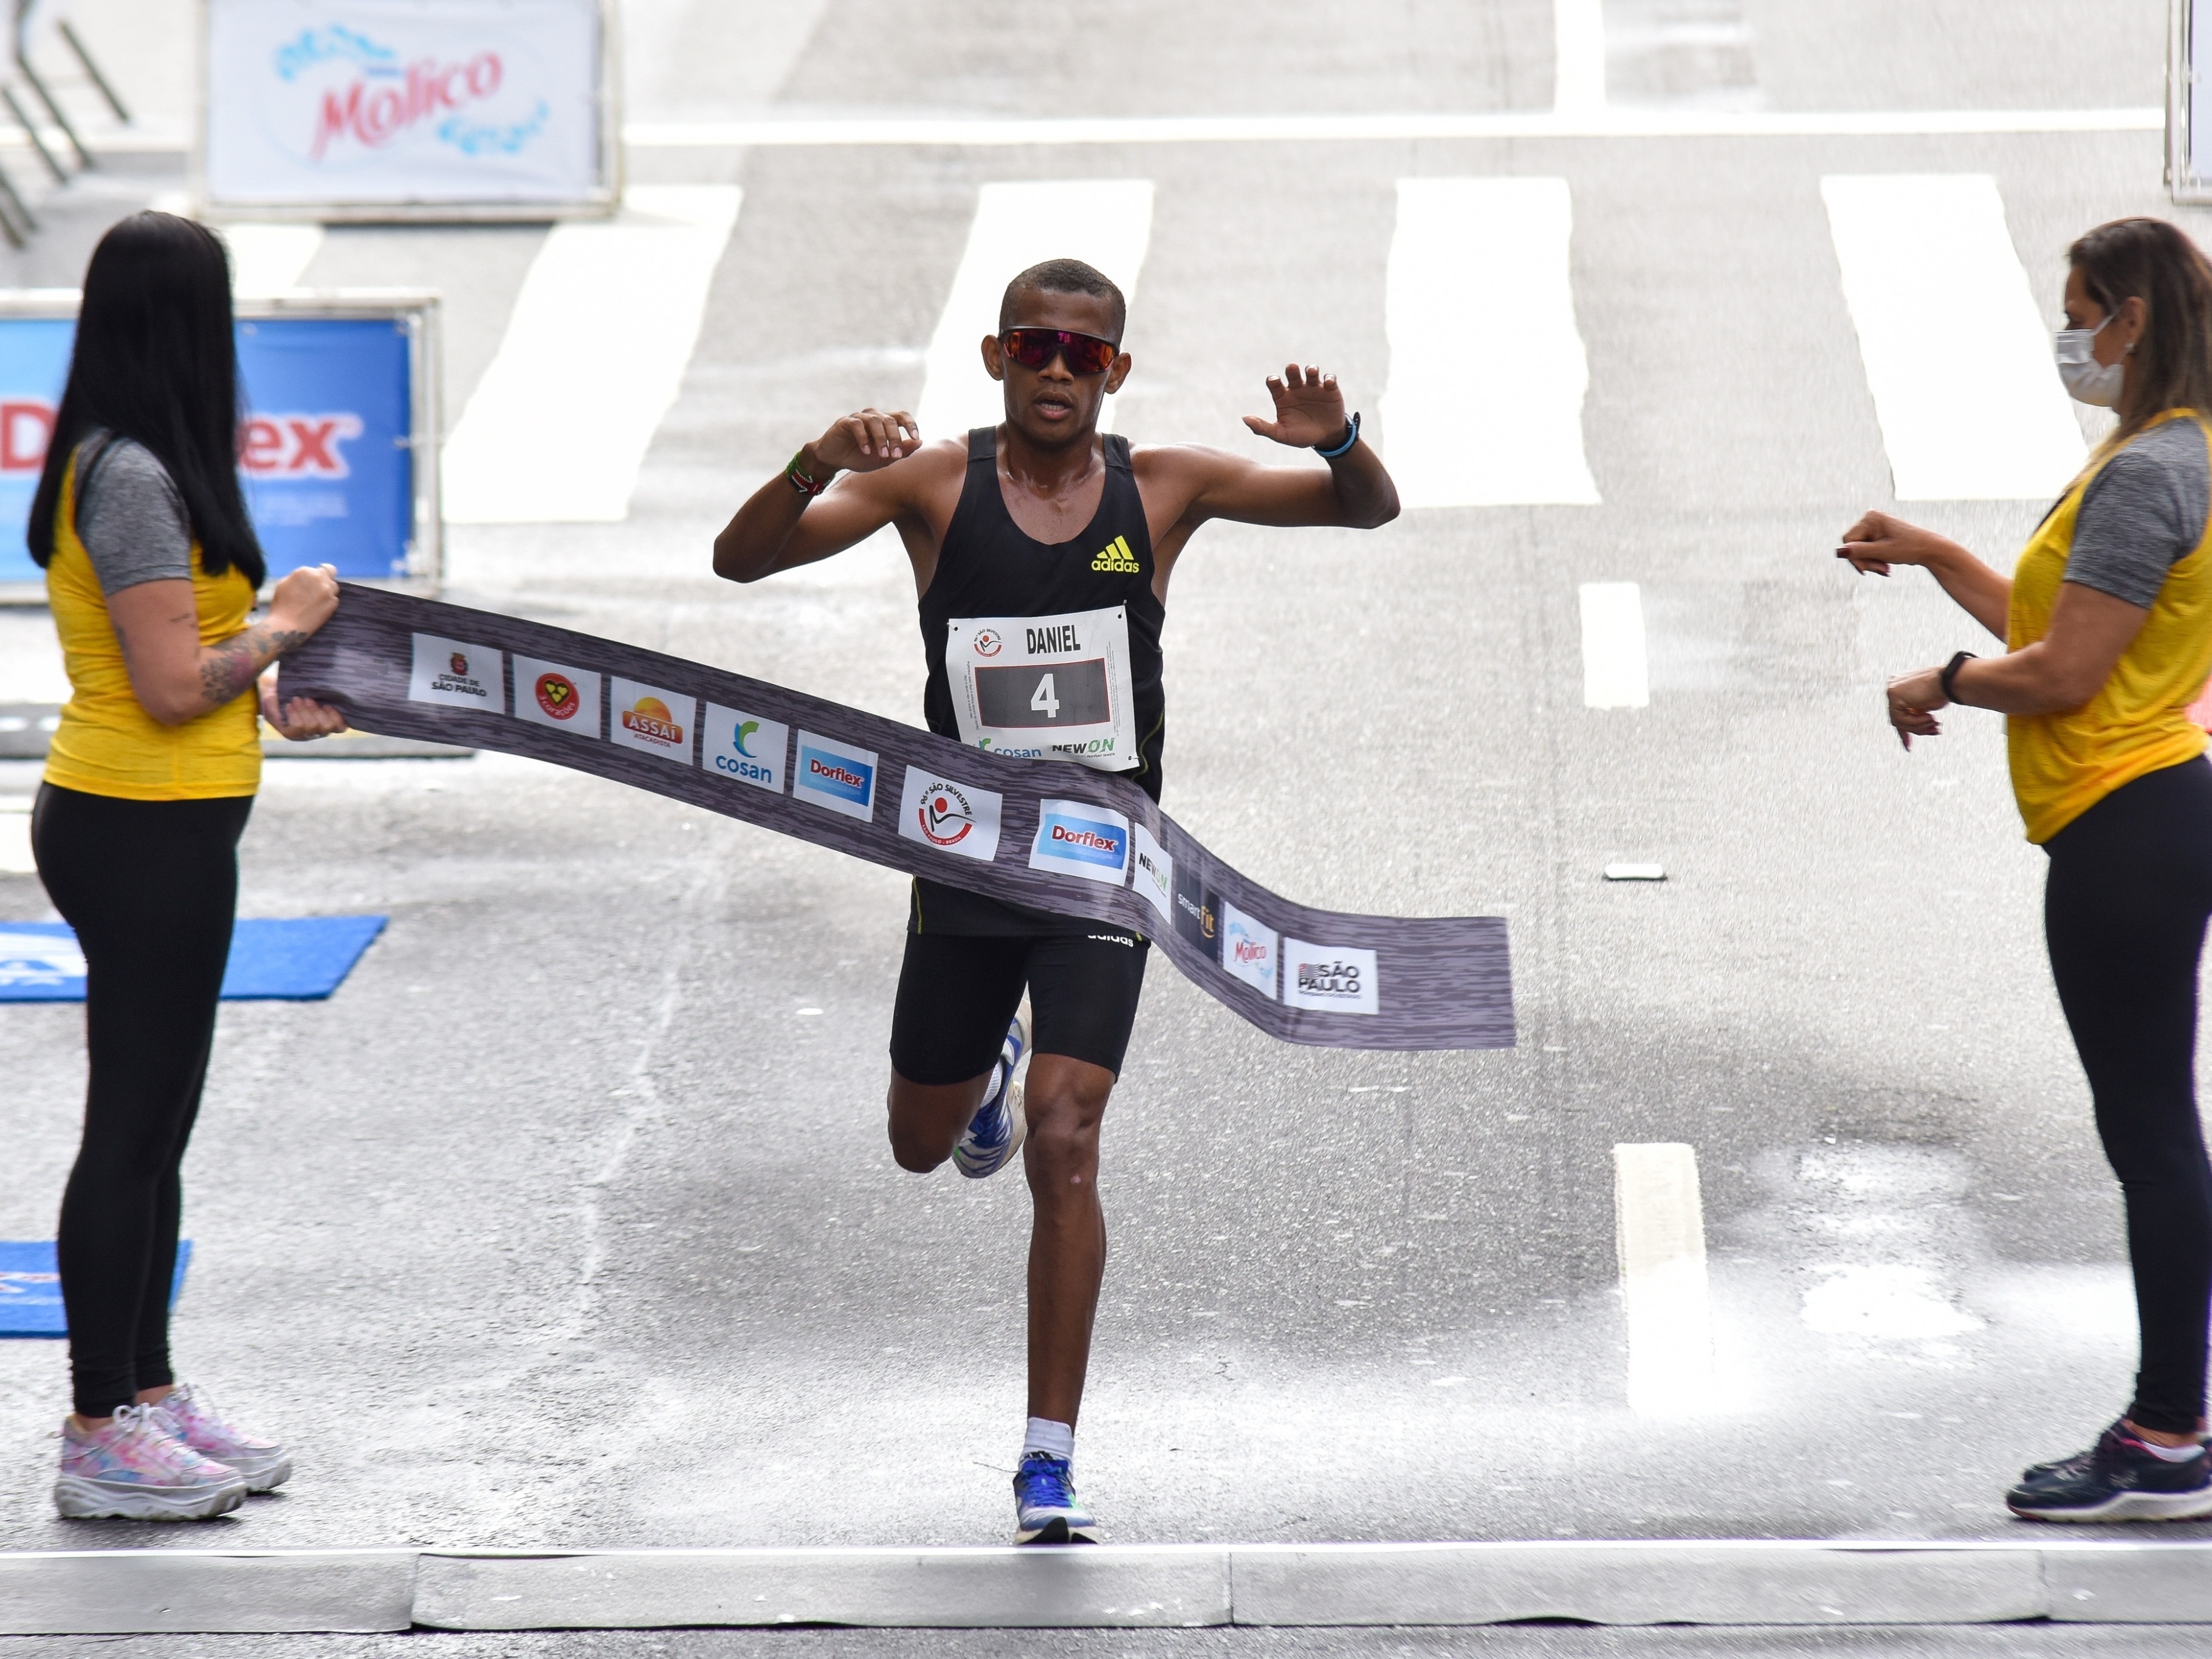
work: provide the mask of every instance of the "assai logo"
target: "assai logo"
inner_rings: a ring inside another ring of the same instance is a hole
[[[865,821],[872,819],[878,765],[877,755],[801,730],[797,736],[798,755],[793,785],[794,797],[801,797],[823,808]]]
[[[1278,933],[1241,911],[1234,904],[1224,902],[1220,906],[1221,964],[1227,970],[1272,1000],[1276,998],[1279,947]]]
[[[600,675],[560,664],[518,656],[514,659],[515,714],[519,718],[579,735],[599,737]]]
[[[1319,945],[1293,939],[1284,941],[1285,979],[1282,1000],[1293,1007],[1372,1016],[1380,1011],[1376,951],[1365,948]]]
[[[1141,574],[1141,567],[1123,537],[1118,535],[1113,543],[1095,556],[1090,568],[1094,573]]]
[[[780,793],[783,790],[789,734],[788,726],[709,702],[702,720],[700,765],[717,775]]]
[[[240,435],[240,465],[249,475],[260,480],[293,478],[323,480],[343,479],[351,476],[341,445],[361,435],[364,428],[360,416],[349,412],[255,416],[245,422]]]
[[[495,649],[420,633],[412,634],[409,699],[414,701],[501,712],[504,709],[503,656]]]
[[[667,690],[616,678],[611,684],[611,702],[614,716],[610,735],[621,745],[688,763],[690,730],[696,720],[696,700]]]
[[[1129,854],[1129,823],[1121,814],[1083,802],[1048,799],[1040,802],[1040,818],[1030,859],[1030,867],[1121,884],[1126,880]]]
[[[1139,822],[1132,825],[1133,874],[1133,887],[1158,914],[1164,921],[1173,921],[1174,860]]]
[[[897,828],[902,837],[949,853],[988,862],[996,858],[1000,836],[1004,798],[998,793],[939,776],[910,766],[906,769]]]
[[[975,654],[981,657],[995,657],[1003,647],[1004,639],[995,630],[987,628],[977,630],[970,642]],[[48,422],[51,428],[51,413]]]

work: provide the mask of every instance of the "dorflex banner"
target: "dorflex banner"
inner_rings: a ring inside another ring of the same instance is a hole
[[[347,579],[390,580],[432,574],[435,519],[424,507],[429,480],[416,471],[435,464],[416,439],[427,427],[428,388],[419,385],[428,304],[410,296],[389,305],[348,305],[339,315],[305,306],[240,317],[236,336],[245,414],[238,442],[242,483],[272,580],[301,565],[329,562]],[[43,582],[24,543],[24,531],[67,376],[75,334],[75,295],[57,293],[46,315],[0,312],[0,584]]]
[[[1060,761],[1014,759],[757,680],[628,646],[514,618],[347,584],[333,620],[281,665],[279,695],[327,700],[364,731],[523,755],[629,784],[917,876],[1060,915],[1111,922],[1146,934],[1198,987],[1270,1035],[1299,1043],[1376,1050],[1510,1047],[1514,1030],[1506,923],[1496,917],[1397,918],[1326,912],[1280,897],[1216,858],[1128,781]],[[590,719],[550,717],[540,693],[593,710],[602,684],[610,714],[605,741]]]
[[[608,69],[607,22],[599,0],[204,0],[207,33],[199,162],[201,191],[210,207],[339,216],[505,216],[610,208],[616,196],[617,113]]]

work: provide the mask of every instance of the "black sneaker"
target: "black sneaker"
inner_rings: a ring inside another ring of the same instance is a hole
[[[2006,1495],[2008,1508],[2021,1517],[2052,1522],[2087,1522],[2184,1520],[2212,1516],[2212,1452],[2200,1444],[2193,1456],[2179,1462],[2165,1461],[2117,1424],[2105,1431],[2090,1451],[2035,1468]]]

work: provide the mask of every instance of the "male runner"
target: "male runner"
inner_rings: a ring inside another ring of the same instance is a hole
[[[1399,512],[1394,483],[1346,413],[1334,378],[1293,364],[1268,382],[1275,417],[1244,417],[1249,428],[1285,446],[1316,447],[1328,467],[1276,468],[1196,445],[1139,449],[1097,428],[1104,398],[1129,377],[1123,295],[1108,278],[1081,261],[1055,258],[1020,273],[1006,289],[997,335],[981,340],[983,368],[1005,386],[1004,424],[924,444],[912,416],[869,408],[836,422],[743,506],[714,544],[716,574],[743,583],[828,557],[894,524],[914,565],[928,672],[924,712],[931,731],[996,748],[1051,747],[1054,727],[1089,726],[1083,762],[1126,774],[1158,800],[1165,717],[1159,632],[1171,569],[1191,534],[1209,518],[1273,526],[1380,526]],[[1015,1485],[1018,1543],[1097,1541],[1099,1530],[1072,1486],[1073,1443],[1103,1270],[1107,1237],[1096,1184],[1100,1123],[1133,1028],[1149,941],[1113,925],[1048,914],[917,878],[890,1036],[890,1142],[902,1168],[925,1174],[951,1158],[967,1176],[994,1174],[1022,1147],[1035,1209],[1029,1261],[1029,1423]],[[969,668],[1018,637],[1048,669],[1055,640],[1092,641],[1091,684],[1068,669],[1025,698],[980,696]],[[1013,1077],[1025,1045],[1032,1049],[1025,1087]],[[1035,1040],[1021,1014],[1026,987]]]

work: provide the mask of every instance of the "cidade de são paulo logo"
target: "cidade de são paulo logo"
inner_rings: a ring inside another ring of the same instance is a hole
[[[619,745],[683,762],[690,761],[690,736],[696,723],[696,699],[676,692],[617,677],[610,684],[610,702],[612,713],[609,736]]]
[[[512,665],[515,688],[514,713],[518,719],[596,739],[600,734],[600,676],[595,672],[518,655]]]
[[[1380,1012],[1376,953],[1373,949],[1317,945],[1288,939],[1283,944],[1284,975],[1282,1001],[1293,1007],[1371,1016]]]
[[[702,720],[701,767],[721,777],[780,793],[783,791],[790,730],[787,725],[709,702]]]
[[[503,655],[496,649],[422,633],[412,634],[409,700],[498,712],[504,711]]]
[[[1000,842],[1004,797],[1000,794],[908,766],[905,770],[897,828],[902,837],[957,855],[988,862],[995,858]]]
[[[865,821],[872,820],[878,764],[877,754],[802,730],[798,733],[796,762],[793,781],[793,795],[832,811]]]
[[[1279,954],[1278,933],[1225,901],[1220,904],[1220,963],[1226,970],[1271,999],[1276,998]]]
[[[1040,818],[1029,862],[1030,867],[1121,885],[1126,881],[1129,851],[1129,823],[1121,814],[1083,802],[1048,799],[1040,802]]]

